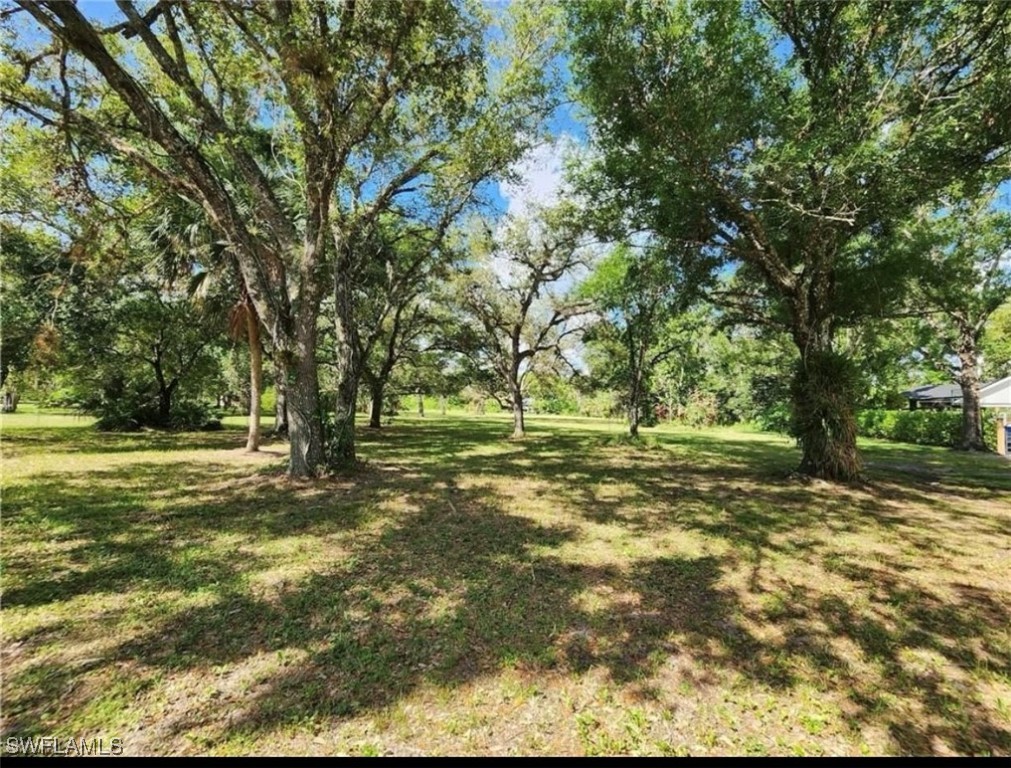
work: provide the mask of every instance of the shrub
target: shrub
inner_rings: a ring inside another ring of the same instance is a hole
[[[761,430],[771,432],[786,434],[789,432],[791,421],[791,410],[788,403],[776,403],[759,410],[754,419],[754,422]]]
[[[108,388],[83,399],[82,410],[97,416],[96,427],[100,431],[123,432],[136,431],[143,428],[152,428],[185,431],[199,430],[207,427],[213,415],[206,406],[193,400],[179,397],[173,400],[167,417],[159,411],[157,398],[147,390],[124,387]]]
[[[270,415],[274,413],[276,409],[277,392],[275,386],[272,385],[265,388],[261,396],[261,414]]]
[[[961,411],[957,410],[866,410],[859,413],[857,420],[859,435],[893,441],[927,445],[955,447],[961,443]],[[983,416],[984,441],[991,450],[995,450],[997,413],[984,411]]]
[[[683,413],[682,420],[687,426],[696,427],[707,427],[716,424],[718,417],[718,407],[716,395],[695,389],[690,396]]]

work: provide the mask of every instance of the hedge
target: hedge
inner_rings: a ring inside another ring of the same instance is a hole
[[[961,410],[866,410],[859,413],[857,417],[859,435],[898,442],[951,447],[959,446],[961,440]],[[983,410],[984,441],[991,450],[996,450],[996,426],[998,418],[998,412]]]

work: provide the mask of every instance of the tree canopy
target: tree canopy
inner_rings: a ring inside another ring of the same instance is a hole
[[[916,268],[884,248],[868,252],[869,242],[890,238],[917,207],[953,187],[970,192],[1007,177],[1011,124],[1011,10],[1003,3],[958,4],[810,3],[776,2],[653,3],[600,0],[569,5],[575,77],[579,95],[592,115],[601,172],[641,225],[676,240],[696,243],[701,254],[716,254],[745,273],[767,309],[784,319],[800,354],[794,389],[795,426],[804,450],[803,469],[828,478],[852,478],[859,472],[852,408],[852,371],[833,343],[838,330],[898,298],[902,276]]]

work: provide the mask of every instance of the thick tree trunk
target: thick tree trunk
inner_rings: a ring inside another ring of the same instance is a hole
[[[0,403],[0,412],[5,413],[14,413],[16,412],[19,399],[18,393],[8,390],[3,393],[2,405]]]
[[[159,405],[158,409],[159,421],[160,425],[167,425],[171,417],[171,409],[172,393],[171,389],[161,387],[159,391]]]
[[[353,288],[349,277],[350,271],[337,267],[334,280],[337,393],[335,408],[334,433],[331,437],[330,450],[330,461],[335,468],[352,466],[356,460],[355,437],[355,419],[360,368],[358,357],[358,344],[354,313],[354,301]]]
[[[524,411],[522,393],[518,382],[511,382],[511,393],[513,417],[513,427],[512,438],[522,438],[525,434]]]
[[[384,387],[378,382],[374,382],[370,387],[370,396],[371,398],[369,427],[377,429],[381,428],[382,413],[384,394]]]
[[[260,445],[261,425],[261,403],[263,370],[262,361],[262,348],[259,329],[259,320],[255,312],[251,308],[247,308],[246,315],[248,340],[250,355],[250,401],[248,430],[246,450],[252,452],[257,451]]]
[[[639,429],[641,417],[642,383],[642,378],[641,369],[637,370],[633,369],[633,378],[630,392],[629,415],[629,436],[632,438],[637,438],[639,434]]]
[[[960,449],[968,451],[988,451],[983,437],[979,390],[980,384],[977,369],[977,357],[974,345],[970,339],[963,341],[959,354],[961,369],[958,380],[962,391],[962,431]]]
[[[289,430],[287,398],[287,376],[283,360],[280,354],[275,354],[275,392],[276,396],[275,409],[275,422],[273,430],[273,435],[287,438]]]
[[[631,384],[629,394],[629,437],[638,438],[639,420],[639,388],[641,368],[637,364],[638,360],[635,351],[635,346],[632,339],[631,329],[627,328],[625,332],[627,341],[626,346],[631,377]]]
[[[340,374],[337,384],[337,394],[335,406],[334,432],[331,442],[331,461],[335,469],[352,466],[356,460],[355,437],[355,421],[358,380],[354,368],[355,353],[350,347],[338,351],[351,358],[338,365]]]
[[[311,316],[302,318],[296,337],[295,349],[286,367],[288,375],[286,385],[290,448],[289,477],[315,477],[327,468],[327,464],[320,404],[318,380],[318,370],[315,358],[316,342],[316,318],[314,312]]]
[[[856,444],[857,432],[855,414],[856,372],[848,359],[832,350],[828,332],[820,334],[795,335],[801,354],[792,385],[793,429],[803,453],[799,471],[804,474],[832,481],[852,481],[858,479],[862,468]]]

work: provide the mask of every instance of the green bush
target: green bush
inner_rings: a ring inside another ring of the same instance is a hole
[[[193,399],[178,394],[172,401],[169,414],[160,413],[157,394],[149,387],[133,385],[116,377],[106,382],[104,387],[90,392],[81,398],[80,406],[83,411],[97,416],[96,427],[99,431],[127,432],[150,428],[186,431],[205,429],[210,425],[212,415],[205,405]]]
[[[925,445],[955,447],[961,443],[961,410],[866,410],[859,413],[857,418],[859,434],[866,437]],[[996,433],[997,413],[984,411],[983,416],[984,440],[991,450],[996,450]]]
[[[276,387],[272,385],[265,388],[261,396],[261,412],[265,415],[274,415],[276,408],[276,402],[277,396]]]

